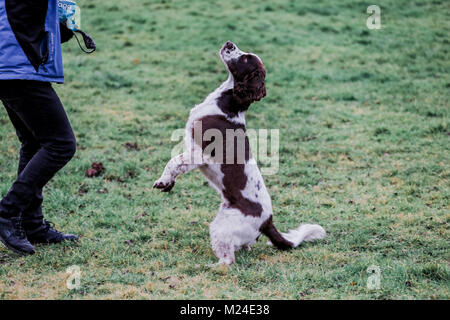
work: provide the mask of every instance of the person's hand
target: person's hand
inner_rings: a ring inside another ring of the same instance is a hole
[[[74,32],[72,30],[68,29],[65,23],[60,23],[60,39],[61,43],[64,43],[68,41],[74,36]]]

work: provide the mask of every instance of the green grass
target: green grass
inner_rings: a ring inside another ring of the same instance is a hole
[[[74,41],[63,45],[66,85],[55,86],[67,110],[78,139],[78,154],[45,189],[45,215],[61,229],[82,235],[79,245],[38,246],[35,256],[19,257],[0,247],[0,298],[86,299],[90,298],[149,299],[195,298],[280,299],[450,299],[449,210],[450,188],[449,63],[450,4],[445,1],[381,1],[382,30],[368,30],[366,9],[372,2],[347,0],[335,1],[193,1],[81,0],[83,28],[94,36],[99,48],[93,56],[83,55]],[[208,223],[213,219],[220,200],[197,171],[180,177],[172,193],[166,195],[151,189],[152,183],[160,175],[175,143],[170,141],[172,130],[183,127],[191,108],[227,78],[217,52],[225,40],[235,41],[243,50],[259,53],[267,68],[267,98],[252,106],[247,116],[248,128],[280,129],[280,168],[278,174],[265,177],[273,201],[276,226],[283,231],[305,222],[320,223],[328,232],[326,239],[286,252],[277,251],[260,240],[250,252],[240,251],[232,269],[209,270],[206,265],[217,261],[209,245]],[[0,107],[0,194],[4,195],[14,181],[19,145],[5,111]],[[82,289],[69,291],[65,286],[67,266],[80,265],[82,273]],[[373,264],[381,268],[381,290],[371,290],[366,288],[367,268]],[[85,177],[92,161],[102,161],[107,171],[98,178]],[[124,147],[127,142],[138,144],[137,150]]]

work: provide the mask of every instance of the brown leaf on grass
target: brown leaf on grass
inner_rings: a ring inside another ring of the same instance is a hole
[[[94,162],[93,161],[92,166],[93,169],[98,171],[101,172],[104,170],[104,167],[102,163],[100,162]]]
[[[90,178],[99,176],[105,169],[102,163],[100,162],[93,162],[90,169],[88,169],[87,174],[88,178],[89,176]]]
[[[124,144],[124,147],[128,149],[129,150],[138,150],[138,146],[137,143],[134,143],[128,142]]]
[[[97,171],[91,168],[89,170],[88,168],[87,175],[89,177],[95,177],[97,175]]]

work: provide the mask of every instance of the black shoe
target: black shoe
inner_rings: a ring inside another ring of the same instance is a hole
[[[64,234],[57,230],[53,228],[53,223],[44,220],[44,228],[40,228],[33,232],[27,231],[27,236],[30,242],[34,244],[54,244],[59,243],[65,241],[78,241],[78,236],[71,234]]]
[[[23,254],[34,254],[35,252],[34,248],[28,240],[24,231],[21,224],[21,219],[17,217],[15,217],[8,219],[0,218],[0,241],[8,248],[18,253]]]

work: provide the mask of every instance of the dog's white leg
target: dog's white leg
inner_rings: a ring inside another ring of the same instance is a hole
[[[219,259],[219,262],[215,264],[209,266],[213,267],[224,264],[225,265],[230,265],[234,263],[235,259],[234,248],[231,247],[229,243],[221,242],[217,242],[214,251],[216,255]]]
[[[234,253],[235,249],[233,235],[233,230],[229,228],[227,215],[223,214],[223,208],[221,208],[218,214],[215,219],[211,222],[210,227],[210,232],[212,249],[219,260],[219,262],[210,266],[216,266],[221,264],[230,265],[234,263],[235,259],[235,255]]]
[[[193,164],[188,154],[184,153],[171,159],[167,164],[161,177],[154,183],[153,187],[156,188],[161,189],[161,191],[166,192],[170,191],[173,187],[175,183],[177,177],[181,174],[183,174],[195,169],[200,165],[198,164]]]

